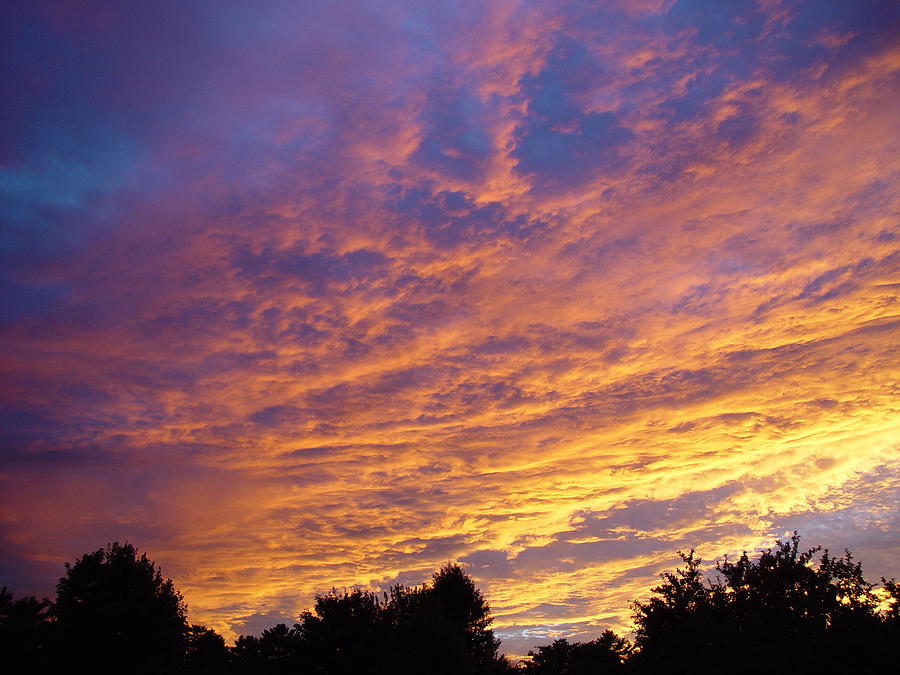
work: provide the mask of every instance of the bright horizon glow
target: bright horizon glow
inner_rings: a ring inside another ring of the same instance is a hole
[[[448,559],[463,562],[489,601],[504,651],[515,656],[560,636],[590,640],[604,629],[630,630],[630,600],[646,597],[679,549],[697,548],[705,560],[764,548],[796,528],[806,544],[852,549],[869,579],[900,574],[900,418],[898,414],[900,49],[897,3],[771,0],[748,3],[653,0],[630,2],[361,3],[310,3],[40,2],[4,7],[4,70],[13,95],[3,118],[2,412],[0,582],[16,593],[50,594],[64,562],[119,539],[146,550],[185,595],[191,617],[230,638],[291,620],[331,586],[419,584]]]

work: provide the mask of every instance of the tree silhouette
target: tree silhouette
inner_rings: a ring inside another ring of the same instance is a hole
[[[14,664],[23,672],[40,672],[48,668],[50,656],[47,647],[49,625],[48,620],[49,600],[39,601],[33,596],[15,599],[5,586],[0,591],[0,656],[6,664]]]
[[[181,666],[184,658],[187,632],[186,610],[181,594],[176,591],[171,579],[164,579],[160,571],[144,553],[139,556],[133,545],[116,543],[83,556],[72,565],[66,564],[67,573],[57,584],[57,599],[53,606],[55,649],[61,661],[69,667],[99,673],[149,673],[176,672]]]
[[[308,672],[303,665],[307,662],[308,651],[304,646],[297,627],[289,628],[281,622],[272,628],[263,631],[260,637],[250,636],[239,636],[232,651],[234,664],[232,672],[242,675],[302,673]]]
[[[882,577],[884,592],[885,597],[888,603],[888,607],[883,613],[884,620],[890,624],[895,624],[900,623],[900,584],[893,578],[889,580]]]
[[[664,583],[652,589],[655,596],[646,603],[634,602],[634,620],[638,663],[647,671],[673,672],[687,663],[695,663],[699,659],[718,663],[724,656],[724,646],[732,627],[723,622],[722,609],[725,603],[721,587],[705,584],[701,567],[702,561],[692,549],[688,554],[679,553],[686,566],[663,574]]]
[[[387,673],[382,651],[389,639],[388,627],[382,618],[382,604],[376,594],[360,589],[340,593],[333,589],[330,593],[316,597],[313,611],[304,611],[296,628],[310,662],[314,663],[320,672],[336,675],[356,673]]]
[[[880,640],[880,649],[885,653],[889,648],[896,655],[896,645],[900,644],[900,584],[894,579],[889,580],[882,578],[884,595],[887,607],[882,613],[883,623],[883,633]]]
[[[395,585],[381,595],[360,588],[321,594],[291,629],[281,623],[255,636],[241,636],[230,649],[215,631],[199,625],[188,626],[183,598],[150,559],[130,545],[115,543],[79,558],[59,581],[55,603],[29,597],[16,600],[5,588],[0,592],[0,650],[4,672],[241,675],[435,675],[600,675],[610,673],[754,672],[771,664],[790,672],[882,673],[886,664],[895,664],[900,631],[900,583],[882,578],[881,589],[864,580],[861,564],[848,552],[837,558],[818,548],[801,551],[797,534],[752,559],[745,553],[733,561],[726,559],[707,572],[693,550],[680,556],[684,565],[664,575],[647,602],[634,602],[635,644],[607,630],[595,640],[581,643],[561,639],[531,651],[527,661],[514,668],[499,652],[488,605],[473,581],[458,564],[446,563],[422,586]]]
[[[570,643],[565,639],[558,639],[549,645],[538,647],[536,651],[528,651],[529,660],[522,668],[527,675],[601,675],[607,673],[620,673],[625,671],[626,660],[631,652],[631,645],[626,639],[618,636],[611,630],[606,630],[595,640],[583,643]]]
[[[816,562],[817,547],[801,552],[797,533],[787,542],[776,541],[776,547],[762,552],[758,560],[752,562],[745,552],[736,562],[724,561],[716,564],[717,577],[706,581],[693,551],[681,556],[687,567],[663,575],[664,583],[653,590],[655,596],[645,603],[635,602],[636,648],[635,664],[647,672],[679,672],[688,667],[701,672],[712,672],[731,662],[740,671],[750,671],[776,654],[780,666],[796,672],[869,672],[887,657],[885,641],[878,639],[890,625],[889,616],[878,613],[879,600],[873,585],[864,580],[860,564],[854,562],[849,551],[841,558],[829,556],[826,550]]]
[[[439,658],[433,659],[432,670],[436,675],[440,673],[491,673],[503,668],[504,664],[498,657],[499,641],[489,628],[492,621],[488,605],[470,577],[456,564],[448,563],[433,575],[431,588],[425,588],[422,606],[424,611],[423,624],[428,629],[428,646]]]
[[[876,646],[868,644],[881,628],[881,617],[877,614],[878,599],[873,591],[874,586],[865,580],[859,563],[855,563],[849,551],[839,558],[823,552],[816,566],[814,557],[819,547],[800,552],[799,537],[795,534],[790,541],[777,543],[776,548],[764,551],[756,562],[751,562],[745,552],[735,563],[725,561],[717,565],[717,570],[723,578],[731,617],[737,628],[732,646],[750,659],[761,657],[764,652],[780,648],[788,650],[787,660],[798,668],[816,665],[822,668],[842,667],[853,671],[875,654]]]
[[[184,666],[184,671],[193,675],[219,675],[227,670],[230,662],[230,656],[223,637],[218,634],[213,630],[201,625],[191,625],[186,634]]]
[[[316,597],[313,608],[302,613],[299,622],[290,630],[281,625],[264,632],[260,638],[240,636],[233,650],[238,672],[266,672],[307,672],[329,675],[450,675],[478,675],[508,671],[507,660],[498,654],[499,642],[489,628],[491,620],[489,607],[471,579],[457,564],[447,564],[434,574],[431,583],[416,587],[396,585],[381,595],[362,589],[329,592]]]

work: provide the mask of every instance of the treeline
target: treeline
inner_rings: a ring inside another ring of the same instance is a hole
[[[321,594],[292,627],[280,623],[256,636],[240,636],[232,648],[214,630],[187,622],[184,598],[153,562],[130,545],[114,543],[67,564],[54,601],[14,597],[4,588],[0,594],[0,646],[4,672],[241,675],[596,675],[604,673],[692,673],[777,671],[799,673],[896,673],[900,626],[900,583],[883,579],[880,587],[866,581],[849,552],[838,558],[816,548],[802,552],[797,534],[752,560],[745,554],[735,561],[720,561],[712,574],[705,574],[695,553],[681,554],[683,566],[664,575],[648,601],[632,603],[635,630],[631,641],[608,630],[590,642],[557,641],[534,649],[523,663],[513,664],[499,652],[499,641],[493,634],[489,607],[470,577],[457,564],[446,564],[423,586],[398,585],[381,594],[359,589]]]

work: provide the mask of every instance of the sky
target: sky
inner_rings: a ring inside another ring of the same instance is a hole
[[[852,549],[869,580],[900,575],[900,314],[900,29],[900,5],[890,0],[371,1],[29,1],[3,3],[0,276],[0,582],[19,594],[51,595],[64,563],[117,539],[145,549],[184,594],[192,620],[232,638],[291,620],[329,588],[421,583],[446,560],[462,562],[487,597],[506,653],[517,655],[560,636],[590,640],[605,628],[628,632],[631,607],[693,546],[705,560],[760,549],[798,529],[805,544]]]

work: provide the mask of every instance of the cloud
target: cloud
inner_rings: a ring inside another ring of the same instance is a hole
[[[534,77],[526,77],[521,86],[528,110],[524,122],[518,129],[515,148],[512,154],[516,161],[517,172],[531,176],[533,183],[548,187],[574,187],[594,179],[599,171],[612,171],[624,160],[619,148],[634,136],[633,132],[622,125],[614,112],[585,111],[577,105],[578,87],[585,83],[585,76],[602,77],[585,47],[570,41],[563,41],[550,51],[544,69]]]
[[[378,273],[389,260],[379,252],[365,249],[359,249],[340,254],[327,250],[307,253],[302,245],[285,250],[275,251],[267,249],[258,253],[242,250],[237,254],[236,267],[239,273],[258,284],[269,286],[288,280],[297,280],[309,285],[312,295],[322,295],[333,285],[363,281]]]
[[[486,113],[482,108],[480,100],[464,91],[453,91],[438,87],[431,96],[423,113],[424,135],[412,157],[413,161],[453,178],[472,181],[483,177],[486,162],[491,152],[491,139],[484,129],[484,120]]]
[[[3,582],[18,592],[50,593],[62,562],[118,538],[146,548],[185,593],[192,618],[233,636],[293,617],[329,587],[422,582],[448,558],[465,562],[484,591],[512,655],[562,635],[589,640],[607,626],[629,630],[629,601],[645,596],[680,548],[698,547],[705,559],[763,546],[795,527],[838,547],[842,537],[888,576],[897,524],[885,511],[895,502],[897,285],[896,190],[896,3],[645,2],[374,5],[354,2],[89,7],[76,13],[63,2],[6,11],[12,102],[3,113],[4,152],[2,408]]]

